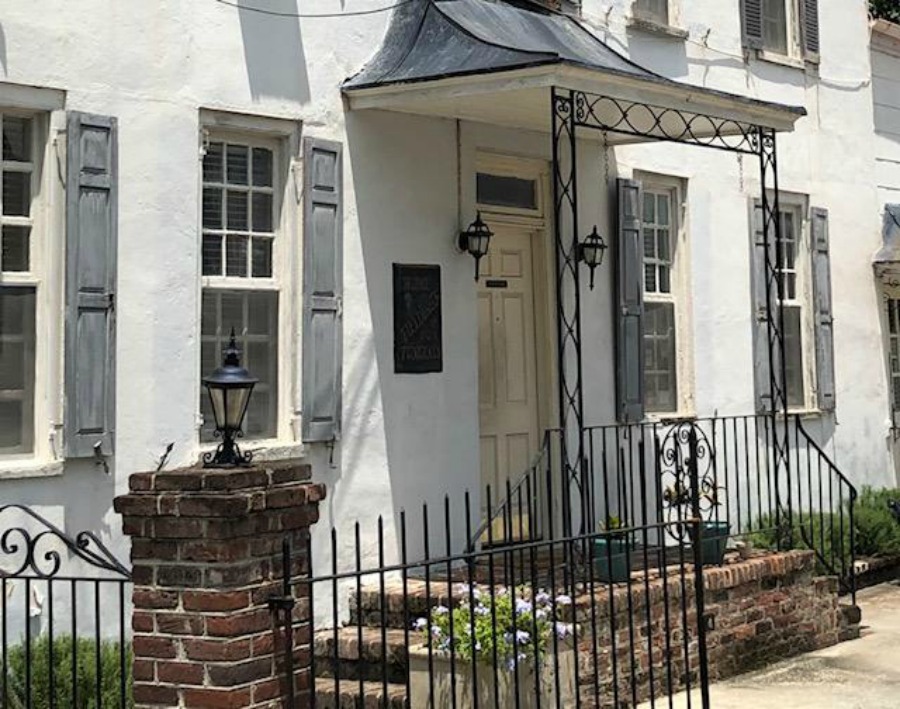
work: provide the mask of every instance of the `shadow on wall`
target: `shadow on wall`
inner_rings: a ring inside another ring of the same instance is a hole
[[[245,0],[237,0],[242,39],[250,89],[253,98],[272,97],[304,103],[310,99],[309,83],[298,18],[283,15],[298,14],[297,0],[268,0],[264,9],[281,15],[268,15],[248,9],[259,6]]]

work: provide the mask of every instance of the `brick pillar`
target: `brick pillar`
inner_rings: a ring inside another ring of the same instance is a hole
[[[115,509],[123,515],[124,532],[132,538],[133,598],[134,701],[137,707],[281,707],[288,685],[284,670],[284,631],[268,607],[268,599],[282,592],[281,546],[286,537],[292,545],[292,574],[307,573],[309,528],[318,520],[318,502],[325,496],[324,486],[310,482],[310,467],[294,463],[239,469],[192,469],[131,475],[129,493],[115,500]],[[306,706],[310,685],[309,669],[310,637],[309,600],[304,586],[295,586],[294,647],[297,707]]]

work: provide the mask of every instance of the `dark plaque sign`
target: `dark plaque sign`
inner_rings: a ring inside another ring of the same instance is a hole
[[[396,373],[422,373],[442,371],[442,330],[440,266],[431,266],[393,264],[394,305],[394,356]]]

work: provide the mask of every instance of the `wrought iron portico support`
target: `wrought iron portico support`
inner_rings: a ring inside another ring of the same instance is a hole
[[[784,279],[779,277],[784,265],[782,226],[779,216],[777,162],[775,129],[711,115],[688,112],[554,86],[551,93],[555,263],[556,271],[559,428],[563,429],[561,467],[579,499],[575,507],[580,513],[579,529],[583,532],[592,526],[589,480],[584,458],[584,422],[580,290],[578,260],[578,219],[577,140],[579,128],[712,148],[733,153],[755,155],[760,161],[762,226],[765,251],[766,319],[772,440],[771,463],[774,471],[777,525],[791,527],[792,519],[786,363],[784,353]],[[566,534],[573,531],[573,503],[567,491],[563,491],[562,525]]]

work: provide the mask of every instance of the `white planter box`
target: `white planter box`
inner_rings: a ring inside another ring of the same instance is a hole
[[[432,656],[434,704],[431,704],[428,650],[426,646],[413,646],[409,652],[410,692],[410,709],[443,709],[454,705],[451,693],[455,691],[457,708],[474,707],[474,695],[479,696],[479,706],[493,707],[495,694],[493,666],[480,661],[476,668],[477,687],[472,677],[472,664],[456,658],[455,675],[451,675],[450,656],[433,650]],[[540,707],[575,706],[576,665],[574,649],[561,647],[555,661],[551,650],[542,669]],[[499,707],[518,707],[522,709],[532,709],[538,706],[534,669],[532,661],[524,661],[518,664],[518,706],[515,697],[516,674],[504,665],[497,670]],[[556,696],[556,673],[559,677],[560,702]]]

